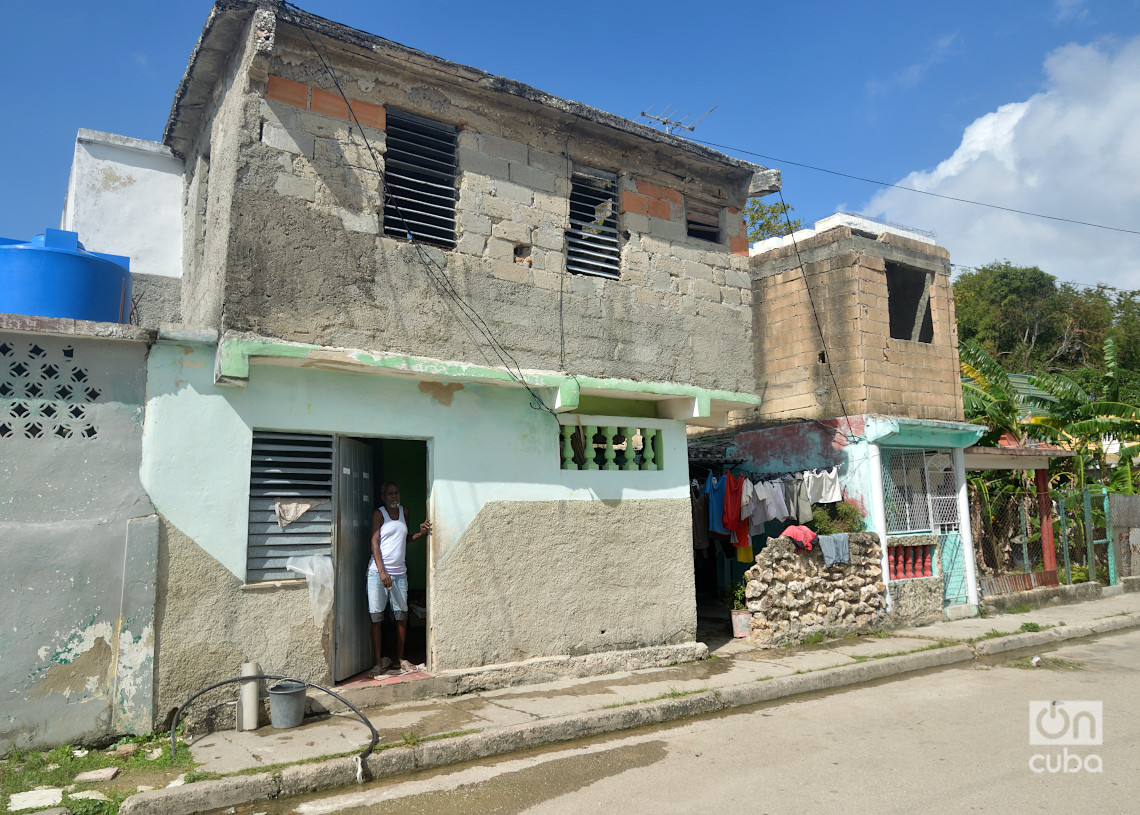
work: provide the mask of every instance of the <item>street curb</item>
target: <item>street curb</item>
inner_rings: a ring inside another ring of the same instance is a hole
[[[372,781],[577,739],[704,715],[810,693],[844,687],[969,661],[979,656],[1039,646],[1140,626],[1140,614],[1105,619],[1088,626],[1076,626],[1010,635],[969,645],[959,644],[742,684],[689,695],[564,716],[404,747],[390,748],[367,757],[363,769],[364,781]],[[119,815],[189,815],[276,798],[349,787],[356,783],[356,758],[342,757],[318,763],[291,765],[274,774],[234,776],[134,794],[122,803]]]
[[[1054,645],[1059,642],[1088,637],[1132,627],[1140,626],[1140,616],[1122,615],[1097,621],[1085,626],[1072,626],[1058,627],[1036,632],[1016,633],[997,638],[979,641],[974,644],[974,649],[979,655],[988,656],[1015,650]]]

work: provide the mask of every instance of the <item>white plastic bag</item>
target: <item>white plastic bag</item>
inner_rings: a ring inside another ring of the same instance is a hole
[[[326,555],[302,557],[289,557],[284,565],[287,570],[306,576],[316,627],[322,628],[325,620],[331,611],[333,600],[334,570],[331,557]]]

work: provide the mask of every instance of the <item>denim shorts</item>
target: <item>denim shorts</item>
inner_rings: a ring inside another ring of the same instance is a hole
[[[391,575],[392,589],[385,588],[377,572],[369,570],[367,574],[367,591],[369,610],[372,622],[380,622],[383,618],[383,614],[386,607],[391,604],[393,615],[396,620],[406,620],[408,611],[407,592],[407,574]]]

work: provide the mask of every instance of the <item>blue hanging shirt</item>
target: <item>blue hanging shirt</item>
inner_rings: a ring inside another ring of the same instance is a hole
[[[709,531],[728,534],[728,530],[723,525],[722,519],[727,480],[723,477],[718,479],[709,473],[701,492],[709,496]]]

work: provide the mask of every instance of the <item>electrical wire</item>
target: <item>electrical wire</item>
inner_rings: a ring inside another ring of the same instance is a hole
[[[1028,211],[929,191],[859,176],[804,163],[783,159],[736,147],[695,139],[689,140],[710,147],[756,157],[777,163],[790,165],[876,185],[929,196],[941,199],[968,204],[1034,217],[1128,234],[1140,235],[1140,230],[1129,229]]]
[[[545,411],[558,423],[558,416],[528,383],[517,360],[501,345],[479,313],[455,289],[446,273],[426,251],[421,243],[408,227],[407,222],[388,186],[386,175],[380,166],[379,159],[356,115],[351,104],[332,66],[326,45],[323,54],[309,35],[308,29],[294,12],[310,14],[294,4],[286,2],[282,4],[289,10],[290,20],[302,33],[333,83],[345,104],[352,122],[359,131],[383,186],[385,207],[390,203],[399,218],[420,262],[439,291],[456,305],[459,310],[483,337],[510,377],[524,387],[531,397],[530,405],[533,409]]]
[[[788,213],[788,208],[783,198],[782,190],[778,190],[782,209],[797,259],[804,281],[806,291],[823,348],[822,354],[835,390],[843,417],[847,417],[848,413],[836,378],[831,363],[831,358],[819,315],[818,310],[815,305],[806,271],[806,266],[802,259]],[[858,439],[847,430],[843,435],[850,444]]]

